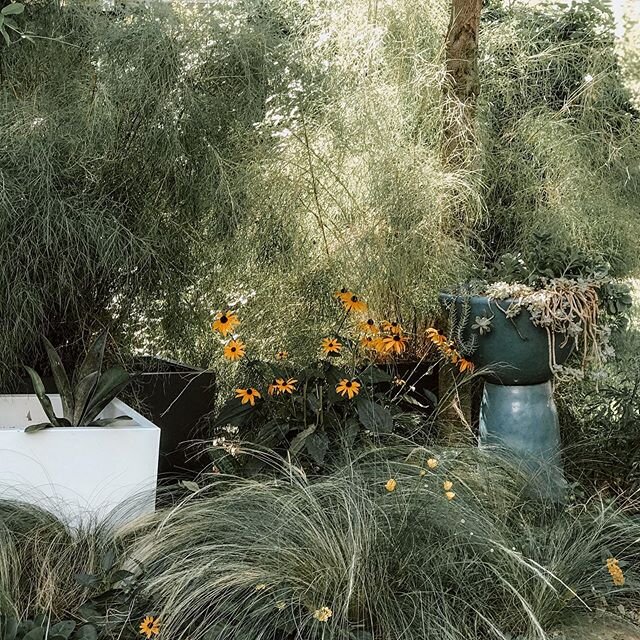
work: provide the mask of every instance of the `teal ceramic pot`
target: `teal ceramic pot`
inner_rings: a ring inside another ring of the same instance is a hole
[[[547,332],[531,322],[530,314],[524,309],[513,319],[506,318],[505,312],[514,300],[508,299],[498,301],[489,299],[485,296],[470,296],[471,313],[463,334],[465,340],[471,339],[472,335],[476,336],[477,348],[469,359],[473,362],[477,369],[486,368],[486,373],[482,374],[486,381],[494,384],[509,385],[529,385],[538,384],[551,380],[553,376],[549,364],[549,343]],[[571,343],[562,347],[560,338],[556,343],[555,356],[557,364],[561,365],[566,361],[572,350]],[[483,335],[471,328],[475,321],[476,316],[491,318],[491,330]],[[460,314],[463,302],[463,297],[442,293],[439,298],[445,308],[455,303]]]

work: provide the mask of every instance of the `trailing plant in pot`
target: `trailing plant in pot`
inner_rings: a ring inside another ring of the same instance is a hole
[[[465,283],[441,294],[441,301],[449,316],[449,340],[467,358],[472,361],[485,381],[480,413],[480,434],[482,443],[504,445],[543,462],[557,487],[564,484],[560,471],[560,440],[557,414],[553,398],[552,381],[580,378],[590,374],[599,375],[604,364],[614,353],[609,339],[613,330],[624,324],[625,313],[631,305],[630,288],[609,276],[607,265],[598,264],[578,254],[557,256],[540,251],[541,259],[528,262],[520,255],[506,254],[479,279]],[[538,234],[538,241],[542,248],[549,239],[543,234]]]
[[[50,400],[46,393],[44,384],[39,374],[32,367],[25,366],[33,385],[34,391],[49,421],[30,425],[24,430],[29,433],[52,427],[107,426],[123,420],[129,420],[129,416],[119,416],[112,418],[97,418],[107,405],[114,400],[130,381],[131,377],[122,367],[116,366],[102,372],[102,367],[107,337],[106,331],[100,334],[91,345],[84,360],[70,381],[59,354],[47,338],[43,337],[54,380],[61,399],[63,416],[57,416]]]

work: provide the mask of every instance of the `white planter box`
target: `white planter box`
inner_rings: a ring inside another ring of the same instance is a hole
[[[35,395],[0,395],[0,497],[25,501],[47,509],[74,527],[92,522],[120,524],[154,511],[159,449],[160,429],[117,398],[98,417],[105,418],[127,415],[132,419],[109,427],[76,427],[50,428],[34,433],[23,433],[27,425],[48,421]],[[62,415],[60,396],[50,395],[56,415]]]

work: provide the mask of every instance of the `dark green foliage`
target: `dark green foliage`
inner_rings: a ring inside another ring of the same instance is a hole
[[[63,409],[63,417],[56,416],[50,400],[46,394],[42,380],[36,371],[29,367],[24,366],[30,376],[36,395],[50,422],[30,425],[25,429],[27,433],[35,432],[49,427],[108,426],[120,420],[128,420],[127,416],[98,419],[100,413],[130,382],[130,375],[118,365],[102,372],[102,367],[108,332],[104,331],[92,343],[82,363],[74,373],[72,385],[59,355],[48,339],[43,338],[55,384],[60,395]]]

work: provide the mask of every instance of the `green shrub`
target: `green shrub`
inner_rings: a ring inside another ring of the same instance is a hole
[[[638,577],[633,564],[638,560],[640,525],[613,507],[597,502],[560,509],[526,498],[526,482],[512,466],[487,452],[445,450],[437,452],[399,447],[394,450],[378,450],[325,477],[309,480],[299,469],[284,464],[276,478],[242,480],[221,476],[153,519],[157,526],[135,540],[133,555],[146,566],[141,588],[162,617],[164,633],[175,638],[368,638],[406,637],[467,640],[511,633],[530,638],[546,638],[544,631],[561,621],[570,612],[603,602],[638,601]],[[604,561],[615,556],[625,572],[625,586],[614,587]]]

